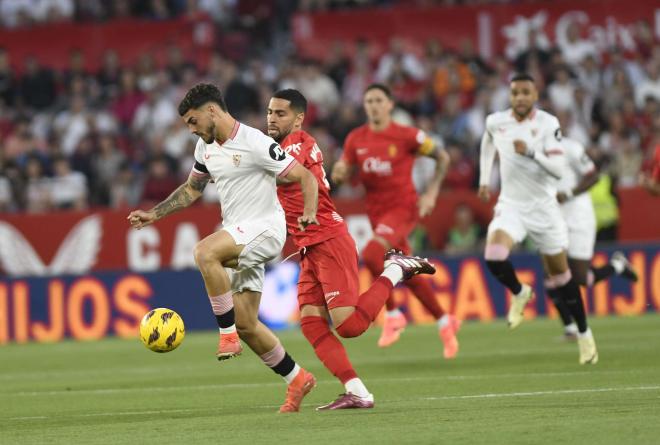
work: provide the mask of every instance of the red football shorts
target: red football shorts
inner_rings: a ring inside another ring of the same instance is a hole
[[[411,250],[410,246],[408,242],[408,237],[418,223],[418,208],[415,206],[411,208],[393,208],[386,212],[372,215],[369,215],[370,220],[374,234],[386,240],[393,248],[401,250],[406,254],[410,254]]]
[[[357,306],[359,288],[358,275],[358,254],[355,242],[350,234],[344,234],[308,247],[302,257],[301,263],[301,269],[298,282],[298,297],[299,307],[306,305],[325,306],[329,309],[338,307]]]

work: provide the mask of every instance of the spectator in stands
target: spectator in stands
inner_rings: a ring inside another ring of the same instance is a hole
[[[221,77],[215,81],[219,82],[224,92],[225,99],[228,109],[237,119],[241,120],[245,118],[247,114],[258,112],[260,108],[259,96],[258,92],[253,86],[249,85],[241,79],[239,70],[237,65],[232,61],[225,59],[221,71]]]
[[[56,90],[55,79],[53,71],[49,68],[41,67],[35,56],[28,56],[25,61],[24,73],[19,84],[20,95],[24,104],[28,107],[39,111],[48,108],[54,104],[56,97]]]
[[[568,26],[565,33],[559,32],[557,36],[557,43],[561,50],[564,60],[572,67],[577,67],[586,57],[590,56],[599,59],[600,55],[598,50],[595,45],[591,40],[582,38],[580,34],[581,30],[580,24],[576,21],[572,21]]]
[[[103,134],[99,136],[98,148],[98,152],[92,160],[92,175],[94,179],[94,188],[95,202],[99,202],[105,205],[110,205],[110,195],[111,185],[119,175],[120,170],[126,159],[124,154],[117,147],[113,136],[109,134]]]
[[[474,215],[472,210],[467,204],[459,204],[454,211],[454,224],[448,232],[445,252],[452,255],[474,253],[479,249],[482,243],[483,234],[483,230],[474,220]]]
[[[31,128],[31,120],[26,116],[19,116],[15,119],[13,131],[8,136],[4,142],[4,158],[8,160],[17,160],[21,161],[24,157],[32,153],[38,152],[42,155],[46,154],[48,148],[46,142],[36,137]]]
[[[620,146],[618,147],[614,156],[614,161],[611,170],[612,174],[617,178],[617,185],[620,187],[632,187],[637,185],[640,172],[643,160],[643,155],[639,147],[639,141],[637,136],[630,131],[624,131],[623,136],[620,141]]]
[[[119,93],[115,99],[111,102],[110,107],[121,128],[130,128],[135,116],[135,114],[140,105],[145,101],[145,94],[137,88],[137,80],[134,71],[128,68],[124,68],[121,73],[120,88]]]
[[[53,171],[54,175],[50,182],[50,198],[53,208],[58,209],[73,209],[80,210],[86,208],[87,204],[87,179],[82,173],[72,170],[68,158],[59,156],[53,159]]]
[[[474,158],[467,154],[456,141],[449,140],[447,144],[447,151],[450,157],[450,161],[449,168],[443,183],[443,189],[455,190],[458,189],[468,190],[474,188],[476,169]]]
[[[166,78],[156,78],[143,82],[142,86],[142,90],[145,94],[146,99],[137,107],[132,124],[132,128],[136,135],[143,137],[148,141],[152,140],[167,129],[177,119],[179,119],[175,104],[167,97],[165,87]]]
[[[86,136],[90,130],[90,121],[92,118],[87,111],[84,97],[80,96],[73,96],[70,102],[70,108],[62,111],[56,116],[54,123],[54,128],[58,136],[60,143],[60,150],[64,155],[69,156],[73,154],[82,138]]]
[[[27,212],[32,213],[44,212],[51,209],[51,194],[50,196],[51,184],[50,179],[44,175],[42,162],[40,158],[36,156],[29,156],[25,165],[25,172],[26,180],[24,192],[25,194],[25,204]]]
[[[134,207],[139,203],[142,195],[142,184],[138,177],[136,177],[135,172],[130,166],[128,162],[124,162],[121,166],[116,178],[112,182],[110,186],[110,207],[115,208]],[[213,189],[213,187],[206,187],[209,189]],[[217,193],[215,197],[217,202]]]
[[[646,77],[644,81],[635,85],[635,98],[638,107],[643,107],[647,97],[651,97],[660,102],[660,61],[650,61],[646,71]]]
[[[575,84],[571,77],[571,73],[567,67],[561,67],[555,71],[555,79],[548,87],[547,92],[553,108],[554,112],[567,111],[572,111],[575,107],[574,93],[575,91]]]
[[[321,71],[321,65],[318,61],[310,60],[305,61],[295,82],[297,88],[317,110],[320,119],[330,119],[338,106],[340,101],[339,90],[331,78]]]
[[[406,50],[403,40],[397,37],[393,37],[389,43],[389,51],[383,54],[380,59],[375,77],[376,81],[387,84],[387,80],[391,78],[396,65],[399,65],[403,73],[415,81],[423,81],[426,76],[424,66],[418,58],[413,52]]]
[[[149,161],[147,169],[147,176],[143,191],[142,200],[152,203],[156,203],[162,201],[166,198],[180,185],[180,181],[175,177],[169,167],[168,162],[165,157],[155,157]]]
[[[5,48],[0,47],[0,101],[4,102],[5,105],[10,106],[14,105],[17,83],[16,79],[10,64],[9,55]]]
[[[108,100],[116,97],[119,93],[121,81],[122,71],[118,54],[115,50],[109,49],[104,52],[101,68],[97,74],[96,79],[102,91],[103,100]]]

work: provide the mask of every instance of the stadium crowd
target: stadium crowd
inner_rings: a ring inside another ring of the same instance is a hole
[[[565,41],[549,42],[530,33],[528,45],[517,53],[483,61],[469,40],[452,50],[431,39],[421,47],[393,37],[386,52],[376,55],[368,41],[358,41],[350,55],[341,41],[329,48],[323,59],[300,59],[294,49],[269,51],[268,45],[240,60],[216,51],[204,66],[188,59],[179,46],[169,46],[165,63],[159,66],[152,54],[144,53],[135,65],[122,66],[116,52],[108,48],[99,71],[87,72],[84,53],[72,50],[67,70],[58,71],[40,64],[38,56],[15,62],[6,50],[0,47],[0,212],[41,212],[55,209],[133,206],[157,202],[166,197],[189,173],[195,139],[178,116],[176,105],[190,87],[201,81],[216,83],[224,91],[230,112],[248,125],[264,128],[266,103],[275,89],[298,88],[312,104],[305,122],[323,149],[328,171],[340,154],[342,142],[351,129],[363,123],[361,100],[364,88],[373,81],[390,85],[398,101],[396,120],[421,127],[445,146],[453,160],[443,189],[476,189],[478,152],[486,115],[508,107],[508,80],[514,71],[527,71],[534,76],[542,93],[541,107],[558,115],[565,134],[583,143],[602,170],[618,188],[635,186],[645,163],[660,142],[660,46],[648,22],[640,21],[633,30],[638,51],[627,54],[614,47],[603,53],[581,34],[580,24],[572,23]],[[234,0],[212,1],[77,2],[72,0],[0,0],[2,26],[13,27],[42,22],[85,18],[110,20],[128,15],[157,19],[195,13],[209,14],[219,26],[245,17]],[[270,2],[288,4],[288,15],[297,9],[322,9],[342,4],[388,4],[394,2],[324,2],[311,0]],[[456,235],[458,250],[465,237],[478,239],[469,210],[461,207]],[[356,196],[357,190],[346,185],[334,192],[342,196]],[[420,183],[431,169],[422,164],[415,172]],[[207,201],[215,202],[214,191],[208,188]],[[20,76],[13,71],[13,63],[22,64]]]

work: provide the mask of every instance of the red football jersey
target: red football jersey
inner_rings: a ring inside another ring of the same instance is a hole
[[[288,135],[281,143],[282,148],[316,176],[318,184],[318,202],[317,219],[320,225],[310,225],[303,231],[299,231],[297,218],[303,215],[304,204],[301,186],[297,183],[283,184],[278,187],[278,196],[285,213],[288,233],[292,236],[294,244],[299,248],[309,246],[335,237],[341,234],[348,233],[347,227],[343,219],[337,212],[329,194],[329,186],[323,166],[323,158],[322,153],[313,137],[304,131],[297,131]]]
[[[366,190],[367,213],[371,216],[376,216],[386,212],[397,206],[415,206],[417,201],[417,195],[412,178],[412,169],[417,154],[428,154],[433,148],[433,144],[423,131],[416,128],[400,125],[393,122],[385,130],[378,132],[371,130],[368,125],[360,126],[349,133],[344,144],[343,160],[350,165],[355,165],[359,171],[359,178]]]

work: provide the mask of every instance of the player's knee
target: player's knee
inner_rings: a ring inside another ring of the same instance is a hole
[[[509,248],[502,244],[488,244],[485,249],[484,256],[487,262],[501,262],[507,259],[510,252]]]
[[[328,322],[324,317],[316,316],[303,316],[300,321],[301,327],[301,331],[310,344],[315,348],[326,336],[331,334]]]
[[[255,334],[257,327],[258,322],[257,318],[249,317],[236,317],[235,323],[238,334],[241,338],[249,337]]]
[[[213,252],[206,243],[202,242],[198,242],[195,246],[193,252],[194,259],[197,266],[201,269],[207,265],[213,262],[217,262],[217,259],[214,258]]]

